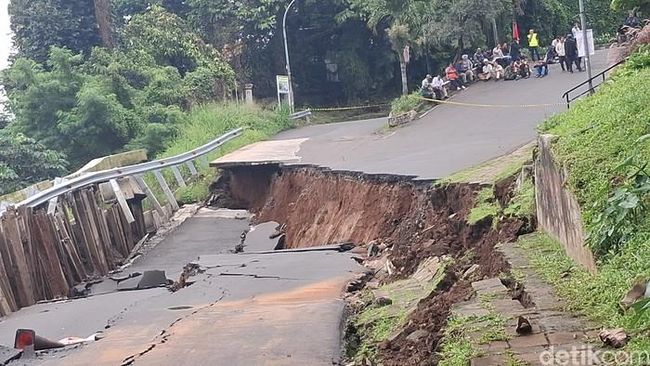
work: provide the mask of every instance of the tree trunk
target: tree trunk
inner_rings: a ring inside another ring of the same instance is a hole
[[[95,17],[98,27],[100,37],[104,46],[108,48],[115,48],[115,43],[112,31],[111,20],[111,0],[94,0]]]
[[[408,87],[406,63],[403,57],[399,57],[400,66],[402,83],[402,94],[407,96],[408,92]]]

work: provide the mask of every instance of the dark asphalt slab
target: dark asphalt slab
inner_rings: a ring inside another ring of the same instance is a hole
[[[550,65],[550,75],[541,79],[531,78],[517,81],[479,82],[453,97],[452,102],[480,104],[504,104],[525,105],[558,103],[553,106],[510,108],[439,105],[424,117],[406,126],[385,132],[386,118],[305,127],[280,133],[275,139],[307,138],[298,152],[302,164],[313,164],[339,170],[345,170],[404,175],[415,175],[423,179],[437,179],[507,153],[536,138],[536,127],[547,118],[566,109],[561,96],[567,90],[587,79],[587,73],[563,73],[558,65]],[[606,68],[607,50],[600,50],[592,59],[594,74]]]

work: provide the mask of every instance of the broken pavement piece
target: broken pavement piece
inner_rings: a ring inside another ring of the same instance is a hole
[[[0,364],[3,365],[9,364],[9,362],[17,359],[21,356],[22,352],[22,350],[17,349],[4,346],[5,345],[0,345]]]
[[[103,334],[101,332],[97,332],[85,338],[77,337],[68,337],[58,340],[58,343],[65,345],[65,346],[78,344],[82,343],[86,343],[93,342],[99,340],[103,338]]]
[[[151,271],[146,271],[140,276],[135,278],[131,278],[122,282],[118,284],[117,291],[140,290],[154,288],[159,287],[163,287],[168,286],[169,282],[165,275],[165,271],[159,270],[149,270]]]
[[[474,264],[471,266],[463,273],[462,278],[464,280],[470,279],[475,272],[479,269],[480,265],[478,264]]]
[[[427,331],[422,329],[418,329],[410,333],[406,338],[407,341],[411,341],[412,342],[417,343],[423,338],[427,337],[430,333]]]
[[[368,246],[367,251],[367,257],[372,258],[370,257],[374,257],[380,253],[379,246],[378,246],[375,241],[371,241]]]
[[[126,275],[120,276],[109,276],[109,280],[110,279],[117,282],[119,285],[119,283],[129,279],[137,277],[142,275],[142,273],[140,272],[133,272]]]
[[[603,330],[598,334],[601,341],[606,345],[610,346],[614,348],[620,348],[626,345],[629,338],[625,332],[624,328],[615,328],[617,329]]]

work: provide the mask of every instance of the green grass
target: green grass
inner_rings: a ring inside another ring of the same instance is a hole
[[[501,156],[452,174],[442,179],[438,184],[459,183],[470,183],[477,182],[487,184],[493,184],[507,178],[511,177],[519,172],[524,164],[529,163],[532,159],[532,153],[536,143],[530,143],[516,150],[509,154]]]
[[[475,201],[476,202],[475,207],[471,210],[466,219],[468,223],[472,225],[488,217],[492,217],[494,222],[494,218],[498,215],[500,208],[494,197],[493,192],[492,186],[481,189],[478,194]]]
[[[476,347],[477,343],[470,338],[471,333],[481,332],[481,336],[477,344],[486,344],[495,341],[500,341],[507,340],[505,329],[505,319],[497,314],[491,312],[490,314],[478,317],[479,316],[460,317],[454,316],[450,318],[445,329],[444,335],[441,348],[439,366],[449,366],[468,365],[471,359],[477,357],[481,356],[482,352]]]
[[[558,242],[543,233],[533,233],[519,238],[517,245],[523,249],[531,264],[544,280],[553,286],[560,297],[567,302],[567,310],[585,315],[600,326],[608,328],[624,327],[628,333],[634,335],[627,348],[628,351],[650,350],[650,338],[646,330],[650,327],[650,321],[647,317],[635,323],[633,310],[624,314],[620,313],[618,302],[630,288],[637,277],[650,278],[650,235],[646,234],[642,239],[630,244],[618,254],[609,258],[600,265],[598,273],[593,275],[572,261]]]
[[[504,214],[510,216],[525,217],[529,217],[535,214],[536,207],[535,192],[535,188],[531,177],[525,180],[520,188],[516,193],[504,210]]]
[[[238,137],[228,142],[207,155],[207,160],[210,161],[251,143],[263,140],[285,129],[292,127],[286,110],[270,110],[255,106],[230,103],[213,103],[194,108],[188,115],[188,120],[184,125],[179,127],[179,133],[163,152],[155,158],[163,158],[177,155],[198,147],[235,128],[246,127],[244,133]],[[183,203],[199,202],[206,199],[209,195],[208,187],[216,173],[214,168],[196,166],[201,176],[188,183],[187,187],[179,188],[171,172],[167,170],[163,172],[166,179],[172,190],[176,190],[176,199]],[[166,201],[160,187],[151,173],[144,177],[158,199],[164,202]],[[190,177],[186,167],[182,167],[183,177]]]
[[[541,127],[541,131],[559,136],[553,147],[556,160],[568,171],[568,186],[576,196],[582,208],[583,217],[587,231],[592,234],[596,232],[598,216],[604,211],[608,198],[614,189],[619,186],[631,169],[626,172],[616,168],[630,156],[636,156],[639,161],[647,163],[650,159],[650,139],[638,144],[634,142],[642,136],[650,133],[650,59],[650,50],[635,56],[592,96],[573,104],[570,110],[547,120]],[[650,231],[650,225],[638,227],[638,236]],[[589,244],[594,244],[597,239],[593,235],[589,237]],[[647,208],[644,216],[648,216]]]
[[[415,92],[410,94],[401,96],[395,99],[391,104],[391,114],[396,115],[414,110],[418,110],[424,103],[419,93]]]

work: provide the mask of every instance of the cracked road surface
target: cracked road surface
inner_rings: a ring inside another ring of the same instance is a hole
[[[165,270],[168,278],[177,279],[186,262],[196,260],[208,270],[195,277],[195,283],[174,293],[161,289],[107,293],[59,303],[41,304],[23,309],[11,315],[0,323],[0,343],[13,344],[14,331],[20,327],[34,328],[38,334],[54,340],[69,336],[87,336],[109,325],[102,340],[76,348],[53,352],[27,364],[60,365],[330,365],[339,359],[344,305],[341,294],[347,281],[363,269],[345,253],[325,251],[255,254],[230,254],[241,234],[249,226],[246,220],[215,218],[211,210],[202,208],[193,218],[186,221],[150,252],[134,264],[127,272],[155,269]],[[114,284],[106,282],[98,287],[107,292]]]

